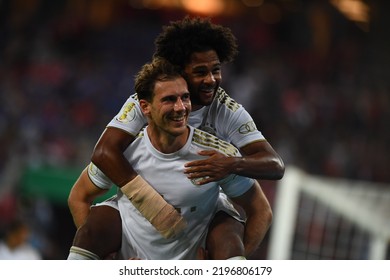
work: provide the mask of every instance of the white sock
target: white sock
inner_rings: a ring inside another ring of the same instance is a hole
[[[73,246],[70,248],[70,252],[68,256],[67,260],[100,260],[100,258],[95,254],[87,250],[76,246]]]
[[[247,259],[243,256],[237,256],[229,258],[226,260],[245,260]]]

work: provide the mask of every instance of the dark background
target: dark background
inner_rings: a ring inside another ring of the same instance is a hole
[[[16,216],[21,215],[28,220],[33,230],[32,242],[40,249],[46,259],[66,259],[75,230],[66,203],[67,194],[78,175],[88,162],[95,143],[106,125],[133,91],[133,77],[142,64],[150,60],[154,48],[153,41],[164,25],[187,14],[200,14],[189,10],[183,5],[142,6],[142,0],[126,1],[51,0],[12,1],[2,0],[0,6],[0,225],[4,225]],[[224,66],[223,87],[251,113],[258,127],[284,159],[286,165],[294,165],[312,174],[358,180],[389,183],[390,104],[389,69],[390,62],[389,32],[388,1],[356,1],[367,5],[365,20],[351,20],[328,1],[310,1],[286,0],[274,1],[224,0],[225,8],[218,14],[209,14],[215,22],[230,27],[238,38],[240,54],[234,62]],[[263,181],[263,187],[272,205],[275,192],[275,182]],[[262,259],[266,257],[268,236],[254,258]],[[262,5],[248,7],[244,3],[257,3]]]

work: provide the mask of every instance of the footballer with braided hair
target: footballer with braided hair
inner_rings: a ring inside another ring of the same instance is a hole
[[[181,20],[172,22],[164,28],[155,41],[155,52],[153,57],[162,57],[180,68],[189,90],[192,106],[188,121],[190,125],[212,134],[232,144],[239,149],[241,156],[237,157],[224,155],[214,150],[199,151],[202,159],[186,163],[183,170],[187,178],[200,186],[221,180],[232,174],[263,180],[280,180],[284,173],[284,165],[281,158],[257,127],[249,113],[220,87],[222,80],[222,64],[233,61],[238,52],[236,39],[230,29],[213,23],[207,18],[188,16]],[[124,192],[129,189],[153,188],[135,172],[123,153],[136,136],[147,123],[139,104],[139,99],[136,93],[129,97],[119,112],[109,123],[96,144],[92,157],[92,163]],[[102,206],[89,208],[92,200],[104,191],[87,179],[94,176],[94,169],[85,169],[72,189],[68,201],[73,218],[78,230],[78,243],[73,245],[98,253],[99,258],[104,258],[107,254],[119,250],[121,245],[121,225],[118,211],[111,207]],[[248,258],[253,254],[260,244],[268,230],[272,220],[272,212],[268,200],[261,190],[258,206],[253,207],[263,218],[254,220],[246,217],[260,216],[252,213],[242,213],[244,223],[228,215],[228,211],[221,211],[216,214],[209,226],[205,250],[209,259]],[[146,219],[156,215],[163,216],[146,197],[147,206],[140,205]],[[173,232],[177,232],[174,226],[180,219],[180,214],[172,212],[174,216],[166,216],[172,223]],[[93,241],[87,233],[100,233],[105,242]],[[156,230],[161,225],[155,224]]]

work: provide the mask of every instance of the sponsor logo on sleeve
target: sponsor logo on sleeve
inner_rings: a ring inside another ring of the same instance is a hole
[[[249,122],[244,124],[240,126],[239,131],[240,134],[247,134],[256,130],[257,130],[257,128],[254,122],[255,121],[251,121]]]
[[[127,123],[133,120],[135,120],[134,119],[136,115],[135,103],[131,102],[133,103],[126,104],[122,111],[122,112],[117,118],[117,120],[123,123]]]

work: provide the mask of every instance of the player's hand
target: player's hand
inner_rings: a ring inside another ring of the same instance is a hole
[[[204,150],[199,152],[199,155],[205,156],[209,157],[205,159],[193,161],[185,164],[185,173],[190,180],[195,180],[196,184],[201,185],[212,182],[221,180],[227,176],[231,173],[233,162],[234,164],[234,159],[226,156],[214,150]]]

